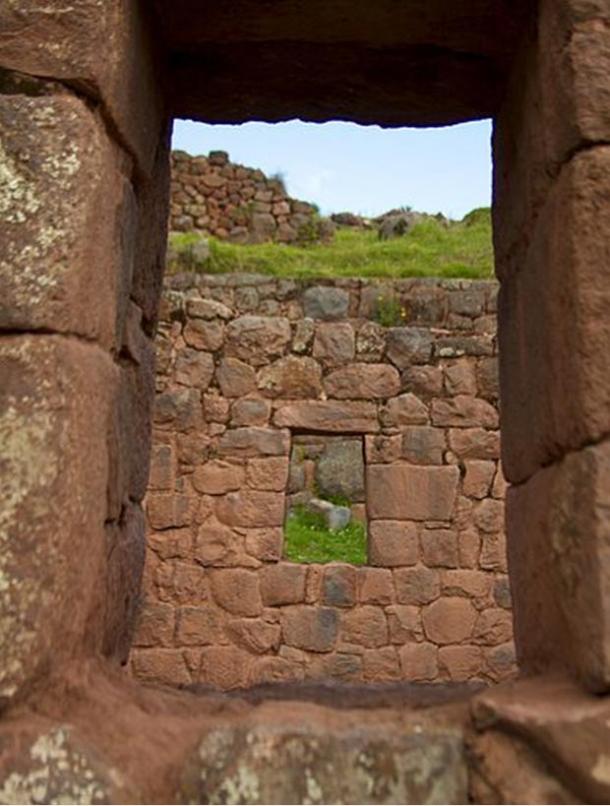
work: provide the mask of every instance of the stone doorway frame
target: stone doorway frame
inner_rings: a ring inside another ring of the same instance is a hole
[[[0,693],[6,706],[24,704],[73,662],[125,657],[139,585],[143,548],[142,498],[147,476],[149,417],[153,375],[152,344],[163,267],[168,178],[169,94],[162,93],[164,54],[137,2],[121,0],[100,7],[92,0],[80,0],[71,18],[41,14],[35,0],[24,0],[0,13],[0,27],[16,34],[0,41],[2,69],[3,196],[8,202],[4,224],[0,360],[4,401],[0,429],[5,447],[4,467],[9,491],[0,522],[3,623]],[[601,0],[540,0],[532,25],[525,27],[506,79],[499,83],[494,126],[494,218],[497,271],[501,284],[499,322],[501,364],[503,467],[511,485],[507,501],[508,546],[517,646],[522,670],[528,675],[568,672],[587,693],[604,694],[610,690],[609,452],[610,413],[608,241],[602,236],[610,231],[610,125],[608,121],[608,9]],[[77,610],[66,591],[81,590]],[[272,100],[259,114],[274,119]],[[109,42],[109,52],[101,56],[98,42]]]

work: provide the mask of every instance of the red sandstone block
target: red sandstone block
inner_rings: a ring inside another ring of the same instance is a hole
[[[318,323],[316,328],[313,349],[313,356],[322,361],[323,365],[331,366],[343,364],[353,360],[355,353],[355,336],[353,326],[346,322],[334,322],[330,323]]]
[[[345,652],[332,652],[328,654],[319,655],[312,658],[310,663],[305,669],[305,676],[309,679],[316,681],[327,679],[338,680],[346,682],[362,681],[362,655]]]
[[[176,645],[181,646],[196,646],[210,644],[226,643],[226,636],[223,621],[223,614],[210,604],[202,607],[183,607],[178,610],[176,629]]]
[[[500,436],[497,430],[486,430],[482,428],[460,429],[451,428],[449,432],[449,444],[452,451],[461,459],[481,459],[498,460],[500,456]]]
[[[330,564],[325,566],[323,574],[322,591],[322,604],[334,607],[351,607],[357,602],[357,590],[358,570],[354,566],[339,564]]]
[[[363,401],[306,401],[291,403],[281,404],[276,411],[273,419],[276,426],[283,428],[303,428],[316,431],[323,431],[345,433],[373,433],[379,431],[379,425],[376,405],[372,403]]]
[[[175,482],[176,464],[175,454],[171,445],[161,444],[157,444],[152,446],[148,489],[156,491],[167,491],[172,490]]]
[[[201,602],[207,598],[207,590],[204,568],[185,562],[175,561],[160,564],[154,574],[154,583],[157,590],[157,595],[160,600],[178,604],[183,604],[191,602]]]
[[[412,565],[417,564],[419,552],[418,547],[417,529],[416,524],[404,521],[384,520],[370,521],[369,528],[369,562],[374,566],[392,567]]]
[[[277,527],[283,525],[285,510],[285,495],[281,493],[243,489],[238,492],[233,492],[218,498],[216,509],[218,519],[223,523],[232,527],[251,527],[258,528]]]
[[[265,606],[272,606],[302,603],[305,598],[305,583],[307,571],[306,566],[292,563],[278,563],[265,566],[260,572],[260,582],[262,599]]]
[[[382,410],[380,415],[382,422],[385,427],[396,427],[414,425],[421,425],[429,422],[429,414],[427,406],[418,398],[413,393],[405,393],[388,401],[386,407]]]
[[[250,652],[257,654],[262,654],[269,651],[277,651],[280,643],[281,629],[279,624],[272,624],[262,619],[234,619],[229,622],[227,628],[227,635],[234,643]]]
[[[303,680],[305,675],[303,666],[281,657],[271,657],[268,656],[256,658],[252,663],[248,679],[248,685],[252,686],[260,684],[297,682]]]
[[[446,448],[445,432],[441,429],[428,426],[412,426],[402,429],[400,454],[402,458],[414,464],[442,465],[443,461],[443,454]]]
[[[422,530],[420,538],[423,562],[430,567],[437,567],[454,568],[458,566],[458,549],[457,534],[454,530],[448,529],[432,529],[426,528]]]
[[[281,621],[283,641],[289,646],[314,652],[328,652],[333,649],[337,639],[339,623],[338,612],[332,608],[303,605],[295,605],[282,608],[281,615]]]
[[[365,437],[365,450],[366,460],[368,464],[385,463],[390,463],[401,458],[401,435],[398,434],[389,436],[380,434],[376,435],[371,435],[367,434]]]
[[[219,495],[237,490],[244,484],[245,472],[243,466],[222,460],[212,459],[194,471],[191,477],[193,486],[200,493],[215,495]]]
[[[140,647],[171,646],[174,632],[175,610],[168,604],[146,599],[140,608],[137,617],[133,641],[133,646]]]
[[[498,414],[497,409],[485,400],[465,395],[459,395],[451,399],[436,399],[432,401],[432,422],[435,426],[450,427],[473,428],[481,427],[492,429],[498,428]]]
[[[475,460],[471,460],[464,463],[465,473],[462,487],[464,495],[478,499],[482,499],[489,495],[491,485],[496,473],[496,465],[493,461]]]
[[[131,662],[135,677],[143,682],[174,686],[191,684],[192,680],[186,664],[183,651],[178,649],[136,649],[132,654]]]
[[[428,639],[437,644],[449,644],[463,642],[472,636],[477,617],[477,613],[472,604],[467,599],[455,597],[444,597],[423,608],[422,617],[425,634]]]
[[[288,431],[269,428],[253,427],[229,429],[221,438],[218,444],[218,452],[223,455],[247,457],[280,456],[287,456],[290,448],[290,437]]]
[[[213,352],[221,348],[224,340],[224,325],[220,320],[206,321],[199,318],[188,321],[183,331],[183,337],[187,345],[197,350]]]
[[[508,569],[506,546],[506,538],[503,532],[494,534],[485,534],[482,536],[481,547],[479,558],[480,567],[485,570],[507,573]]]
[[[384,605],[391,604],[395,598],[393,577],[391,570],[380,568],[363,568],[359,570],[359,592],[358,597],[360,602],[368,604],[375,604]]]
[[[402,389],[407,392],[411,392],[424,399],[441,394],[443,379],[442,370],[440,367],[428,366],[411,366],[403,371],[401,378]]]
[[[271,405],[269,401],[260,398],[250,397],[237,399],[231,406],[231,426],[238,427],[267,426],[271,412]]]
[[[223,396],[229,398],[240,397],[244,397],[256,390],[256,375],[254,369],[247,364],[234,358],[229,357],[222,360],[216,371],[216,378],[220,387]]]
[[[503,643],[512,639],[513,627],[511,613],[505,609],[491,608],[480,613],[476,622],[473,635],[473,640],[475,644],[496,645]]]
[[[497,470],[494,478],[492,490],[492,494],[494,498],[503,499],[506,497],[507,483],[503,474],[501,462],[499,462],[497,466]]]
[[[201,653],[201,664],[198,676],[196,681],[219,689],[228,690],[247,685],[251,671],[253,658],[251,654],[237,647],[229,646],[210,646],[204,648]]]
[[[268,491],[283,492],[287,489],[289,466],[289,461],[288,457],[269,457],[271,458],[252,459],[248,460],[247,465],[246,473],[249,486],[257,490]]]
[[[187,526],[192,523],[196,501],[193,497],[171,493],[169,494],[156,494],[148,496],[146,502],[146,511],[149,523],[155,529],[159,530]]]
[[[158,533],[150,532],[147,537],[147,548],[153,552],[160,560],[173,559],[184,559],[192,557],[193,536],[190,528],[182,528],[184,529],[166,530]]]
[[[430,603],[440,595],[440,580],[439,571],[421,566],[413,568],[398,569],[394,571],[394,579],[396,590],[397,600],[400,604],[415,605],[421,605]]]
[[[393,605],[386,608],[386,613],[388,621],[389,635],[391,643],[396,644],[402,644],[415,641],[420,641],[424,638],[421,620],[421,610],[419,606],[405,605]]]
[[[216,394],[203,394],[203,403],[204,417],[207,422],[226,423],[229,418],[229,410],[230,404],[227,399]]]
[[[243,546],[243,537],[233,530],[217,522],[212,518],[208,518],[198,530],[192,555],[197,563],[204,566],[222,567],[240,565],[244,565]]]
[[[477,530],[473,528],[459,532],[458,541],[459,563],[462,568],[474,568],[478,567],[481,544],[481,540]]]
[[[388,398],[398,394],[400,387],[400,378],[396,369],[386,364],[374,364],[362,363],[335,370],[325,377],[323,383],[326,394],[331,398],[356,400],[357,399],[371,400]]]
[[[257,376],[257,386],[261,393],[268,397],[274,398],[281,397],[287,399],[315,399],[320,396],[322,389],[321,366],[311,357],[300,357],[289,355],[260,370]]]
[[[383,646],[388,644],[388,626],[383,608],[369,605],[362,605],[343,613],[341,621],[341,636],[344,641],[370,648]]]
[[[214,362],[211,354],[194,349],[184,348],[177,354],[174,370],[174,379],[176,383],[185,386],[190,387],[194,390],[200,391],[208,389],[214,373]]]
[[[485,499],[476,505],[474,509],[474,523],[483,533],[497,533],[503,531],[504,527],[504,502],[492,499]]]
[[[246,533],[245,546],[247,554],[263,562],[270,562],[279,560],[282,554],[283,536],[283,528],[269,528],[267,529],[248,529]]]
[[[438,676],[438,649],[434,644],[428,643],[420,643],[416,644],[408,644],[400,648],[399,655],[403,678],[412,682],[429,682],[435,680]]]
[[[259,574],[253,571],[242,569],[223,569],[211,571],[210,577],[212,594],[216,602],[224,609],[236,615],[257,616],[262,612],[263,605],[259,585]]]
[[[393,647],[383,647],[372,650],[366,650],[362,657],[362,667],[364,679],[368,682],[382,682],[401,679],[401,670],[399,657],[397,649]]]
[[[470,598],[474,600],[480,605],[486,602],[490,602],[491,592],[494,578],[492,574],[477,570],[461,570],[449,570],[442,573],[441,578],[442,594],[450,596],[462,596]]]
[[[486,665],[483,653],[480,647],[476,646],[462,645],[460,646],[444,646],[439,649],[438,658],[441,675],[446,676],[453,682],[464,682],[473,678],[480,678],[486,671]]]
[[[472,360],[465,359],[461,359],[453,363],[444,367],[444,382],[446,391],[448,395],[453,396],[461,395],[476,396],[477,390],[477,386],[474,368]]]
[[[291,330],[289,320],[283,317],[275,317],[244,315],[233,320],[228,324],[226,332],[226,356],[233,356],[255,367],[263,366],[273,359],[283,355],[291,339]]]
[[[367,509],[371,519],[412,520],[449,520],[454,506],[460,470],[456,467],[416,467],[402,462],[390,465],[368,465],[367,470]]]

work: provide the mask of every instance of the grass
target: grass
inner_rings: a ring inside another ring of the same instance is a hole
[[[326,563],[336,561],[360,565],[367,564],[367,550],[366,529],[363,523],[353,520],[343,529],[333,532],[327,529],[322,516],[306,511],[304,507],[295,507],[287,519],[285,526],[284,557],[290,561],[302,563]]]
[[[446,226],[433,219],[424,220],[403,237],[385,241],[379,240],[375,230],[338,229],[332,243],[299,246],[270,243],[241,246],[209,238],[210,258],[200,263],[189,259],[189,252],[200,237],[197,233],[171,233],[170,246],[174,256],[169,263],[168,272],[191,271],[206,273],[244,272],[296,278],[374,277],[396,278],[429,276],[451,278],[488,278],[493,276],[493,252],[491,230],[491,215],[489,209],[479,209],[469,214],[460,222],[454,222]]]

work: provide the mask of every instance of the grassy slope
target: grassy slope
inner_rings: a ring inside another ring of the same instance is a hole
[[[307,563],[326,563],[335,561],[361,565],[367,563],[367,548],[366,531],[364,525],[357,521],[353,521],[344,529],[334,532],[329,531],[324,524],[323,518],[307,511],[301,507],[296,507],[286,521],[284,543],[284,558],[294,562]]]
[[[200,265],[189,259],[190,249],[200,236],[189,233],[174,233],[169,237],[172,250],[182,256],[179,260],[170,263],[169,272],[190,270],[213,273],[248,272],[284,277],[310,278],[317,277],[413,277],[421,276],[487,278],[493,277],[493,255],[490,210],[480,210],[466,216],[464,221],[445,226],[431,219],[421,223],[404,237],[380,242],[375,231],[339,229],[332,243],[325,245],[293,246],[272,243],[247,246],[233,245],[210,238],[211,255],[209,260]]]

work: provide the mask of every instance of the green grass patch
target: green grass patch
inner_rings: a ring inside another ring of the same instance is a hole
[[[377,277],[397,278],[429,276],[451,278],[489,278],[493,276],[493,253],[490,209],[479,209],[470,213],[461,221],[445,225],[431,218],[416,225],[407,235],[391,240],[379,240],[375,230],[338,229],[332,243],[301,246],[270,243],[245,246],[209,239],[210,255],[204,262],[191,259],[194,244],[202,237],[195,233],[171,233],[168,272],[192,271],[204,273],[224,273],[243,272],[295,278]]]
[[[307,511],[301,506],[293,508],[286,521],[284,533],[284,557],[290,561],[302,563],[326,563],[336,561],[360,565],[367,564],[367,548],[366,529],[363,523],[353,520],[343,529],[334,532],[327,529],[323,517]]]

